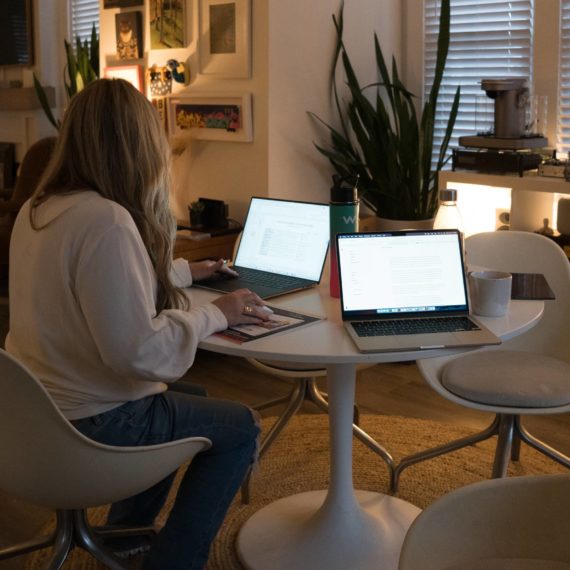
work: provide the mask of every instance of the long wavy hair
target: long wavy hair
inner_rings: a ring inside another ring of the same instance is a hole
[[[36,208],[51,196],[91,190],[127,209],[137,226],[156,272],[158,287],[156,306],[157,312],[170,308],[188,308],[188,301],[182,290],[171,282],[172,253],[176,224],[169,207],[169,196],[171,157],[169,145],[157,112],[148,100],[128,82],[118,79],[101,79],[92,83],[72,98],[63,119],[52,158],[31,200],[30,218],[33,229],[41,229],[34,222]]]

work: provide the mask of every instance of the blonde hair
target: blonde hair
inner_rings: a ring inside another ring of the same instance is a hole
[[[182,290],[171,282],[172,251],[176,225],[169,207],[170,165],[170,147],[157,113],[149,101],[128,82],[118,79],[98,79],[72,98],[63,120],[52,158],[31,200],[30,216],[32,227],[39,229],[34,222],[35,208],[52,195],[92,190],[124,207],[131,215],[140,233],[155,270],[158,283],[156,306],[157,312],[169,308],[188,308],[188,301]]]

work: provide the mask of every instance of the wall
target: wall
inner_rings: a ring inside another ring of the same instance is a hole
[[[326,121],[338,125],[331,111],[329,80],[336,37],[332,19],[340,4],[339,0],[313,0],[309,11],[304,0],[270,0],[269,29],[269,155],[268,180],[269,196],[286,197],[312,201],[328,201],[332,169],[327,159],[316,150],[314,143],[328,144],[329,138],[327,131],[317,128],[317,124],[307,113],[313,112]],[[392,52],[399,58],[400,28],[399,2],[395,0],[345,0],[344,16],[345,20],[344,39],[349,54],[363,85],[374,82],[376,78],[373,36],[375,29],[385,54],[388,58]]]

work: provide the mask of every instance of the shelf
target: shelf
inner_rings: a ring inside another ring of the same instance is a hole
[[[36,92],[34,87],[26,87],[22,88],[0,88],[0,109],[3,111],[23,111],[38,110],[42,108],[40,103],[37,97]],[[55,87],[43,87],[51,108],[55,107]]]
[[[515,174],[491,174],[469,171],[441,171],[439,174],[439,188],[445,188],[448,182],[471,184],[476,184],[499,187],[510,188],[516,190],[570,194],[570,183],[561,178],[539,176],[536,171],[527,171],[522,177]]]

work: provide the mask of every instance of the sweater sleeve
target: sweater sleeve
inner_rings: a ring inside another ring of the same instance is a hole
[[[184,288],[192,286],[193,281],[188,261],[183,258],[178,258],[173,260],[171,269],[170,276],[174,284],[178,287]]]
[[[199,342],[211,334],[227,327],[227,322],[222,312],[213,303],[199,306],[188,311],[174,309],[164,310],[157,314],[155,309],[156,279],[153,267],[136,228],[116,225],[102,234],[83,255],[78,266],[75,282],[75,293],[103,362],[117,373],[148,380],[175,381],[192,365]]]

